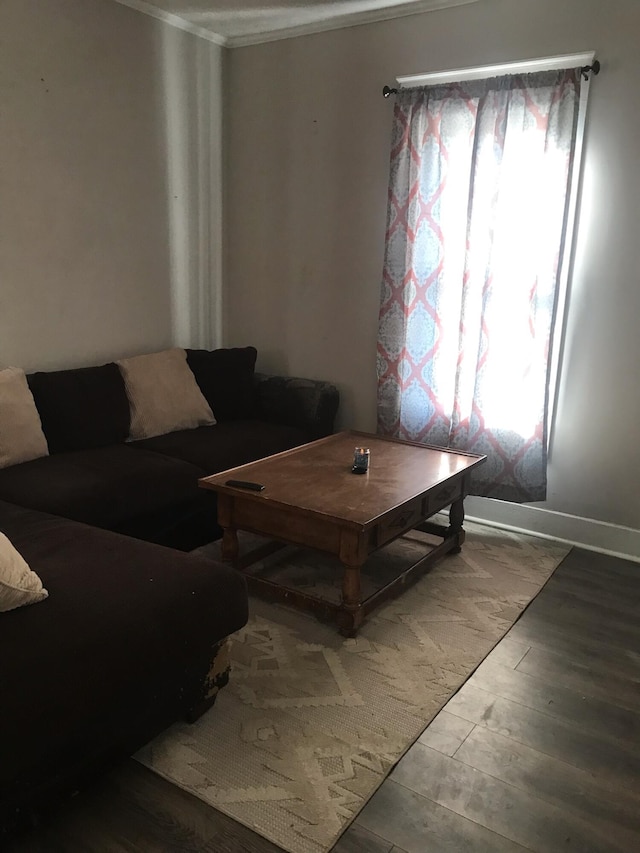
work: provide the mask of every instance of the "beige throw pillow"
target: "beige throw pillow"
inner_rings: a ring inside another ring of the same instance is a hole
[[[37,574],[31,570],[26,562],[5,535],[0,532],[0,612],[8,611],[26,605],[38,602],[48,597],[48,591],[44,589],[41,581]]]
[[[40,418],[23,370],[13,367],[0,370],[0,469],[48,455],[48,445],[43,432]]]
[[[122,373],[129,401],[131,415],[130,440],[148,438],[184,429],[189,429],[216,423],[213,413],[197,384],[194,376],[187,363],[185,349],[174,348],[166,351],[124,359],[117,362]]]

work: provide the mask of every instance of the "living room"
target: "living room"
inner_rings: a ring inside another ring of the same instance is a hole
[[[359,25],[230,48],[112,0],[5,0],[0,10],[2,81],[2,242],[0,310],[0,364],[41,371],[86,366],[170,347],[256,346],[259,371],[325,380],[338,386],[341,397],[338,427],[376,430],[376,339],[384,239],[392,107],[380,93],[399,76],[596,50],[603,71],[591,83],[581,191],[557,402],[551,438],[547,501],[523,507],[470,498],[467,515],[637,560],[640,556],[640,507],[635,480],[640,463],[634,432],[640,411],[634,373],[640,355],[637,328],[640,273],[634,249],[640,204],[640,181],[634,144],[639,135],[637,44],[640,10],[634,0],[485,0]]]
[[[400,75],[596,49],[604,70],[591,86],[582,191],[556,414],[551,438],[548,499],[533,509],[470,504],[467,512],[631,556],[640,556],[640,512],[634,484],[638,461],[634,438],[638,412],[633,372],[639,348],[635,327],[638,272],[632,248],[640,194],[632,144],[636,131],[633,3],[530,4],[484,1],[440,11],[228,50],[114,3],[4,3],[3,32],[12,34],[3,52],[7,133],[3,134],[3,261],[2,362],[30,369],[67,368],[175,345],[255,345],[260,370],[332,380],[341,390],[340,426],[375,428],[376,388],[375,363],[380,278],[383,258],[391,108],[380,89]],[[204,167],[209,181],[197,178]],[[199,235],[219,234],[212,242]]]

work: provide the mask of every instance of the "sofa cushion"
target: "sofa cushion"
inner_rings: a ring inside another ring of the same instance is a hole
[[[52,513],[105,528],[135,534],[135,520],[164,510],[178,516],[186,506],[201,499],[202,490],[198,489],[197,478],[204,475],[202,470],[182,461],[157,454],[133,449],[127,445],[114,445],[109,447],[58,454],[0,470],[0,499],[34,509]]]
[[[71,763],[94,763],[106,749],[130,735],[147,740],[156,733],[150,726],[165,727],[184,711],[184,687],[206,673],[214,643],[246,624],[247,600],[244,580],[237,571],[201,556],[187,554],[0,502],[0,524],[50,590],[50,597],[39,606],[11,611],[0,618],[0,648],[11,652],[0,655],[0,726],[4,735],[0,768],[0,802],[4,793],[15,797],[61,776]],[[143,739],[129,745],[138,748]]]
[[[51,453],[100,447],[124,442],[129,432],[129,405],[122,376],[116,364],[110,363],[101,366],[30,374],[27,379],[36,404]]]
[[[33,397],[28,385],[24,371],[18,368],[10,367],[0,371],[0,469],[27,461],[48,455],[48,448],[41,422]]]
[[[204,427],[194,430],[177,432],[142,441],[131,443],[130,448],[154,452],[197,465],[209,475],[283,451],[306,442],[307,438],[301,429],[253,420],[243,421],[223,422],[210,427]]]
[[[48,596],[48,592],[43,588],[41,580],[36,573],[31,570],[25,560],[4,534],[0,532],[0,612],[5,612],[23,606],[41,601]]]
[[[141,439],[176,431],[216,423],[211,409],[197,384],[187,363],[185,350],[176,348],[160,352],[124,359],[117,362],[123,376],[131,412],[130,439]]]
[[[255,416],[255,396],[253,378],[257,354],[257,350],[252,346],[241,348],[224,348],[211,351],[187,349],[187,361],[201,390],[211,407],[217,421],[245,419]]]

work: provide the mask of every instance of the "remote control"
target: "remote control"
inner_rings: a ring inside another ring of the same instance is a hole
[[[255,482],[236,480],[231,479],[231,480],[226,481],[225,485],[237,488],[246,489],[256,491],[260,491],[264,490],[265,486],[261,484]]]

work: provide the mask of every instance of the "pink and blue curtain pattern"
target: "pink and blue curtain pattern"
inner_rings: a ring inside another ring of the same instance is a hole
[[[386,243],[378,337],[378,430],[381,434],[485,454],[488,458],[472,484],[472,493],[513,501],[544,500],[546,493],[547,396],[550,352],[559,267],[564,240],[579,102],[580,74],[578,69],[399,91],[394,114]]]

